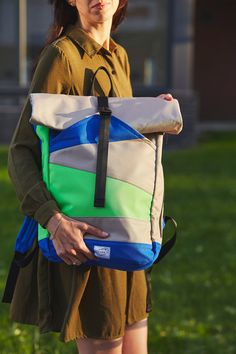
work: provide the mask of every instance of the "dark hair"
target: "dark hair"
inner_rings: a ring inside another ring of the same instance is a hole
[[[46,44],[49,44],[62,35],[64,31],[69,24],[74,24],[78,19],[78,12],[76,8],[69,5],[66,0],[49,0],[49,3],[53,5],[54,9],[54,20],[52,25],[47,35]],[[125,16],[128,3],[128,0],[120,0],[118,8],[116,12],[113,17],[112,26],[111,31],[114,32],[118,26],[123,20]]]
[[[39,57],[44,47],[48,45],[61,36],[62,36],[68,25],[72,24],[72,25],[76,23],[78,19],[78,12],[76,7],[70,6],[66,0],[49,0],[49,4],[53,5],[54,11],[54,17],[52,25],[51,25],[47,34],[45,43],[43,47],[38,54],[33,67],[31,75],[33,76],[33,74],[36,68]],[[120,0],[118,8],[116,12],[113,17],[112,26],[111,31],[114,32],[122,21],[123,21],[125,17],[128,4],[128,0]]]

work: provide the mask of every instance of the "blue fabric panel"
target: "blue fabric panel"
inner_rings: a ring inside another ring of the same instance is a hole
[[[50,129],[50,153],[54,151],[73,146],[83,144],[91,144],[98,143],[99,133],[99,129],[100,115],[96,114],[78,122],[62,131]],[[110,130],[110,134],[109,141],[112,142],[126,140],[137,139],[144,138],[144,136],[124,122],[117,118],[113,116],[111,118]]]
[[[161,247],[160,243],[154,242],[151,244],[138,243],[114,242],[99,240],[88,240],[84,240],[88,248],[93,252],[95,245],[109,247],[111,247],[111,259],[105,259],[99,258],[99,261],[89,261],[85,263],[91,265],[97,265],[114,269],[118,269],[122,270],[131,271],[141,270],[149,268],[157,258],[159,254]],[[121,258],[124,260],[121,262]]]
[[[152,244],[135,243],[117,242],[113,242],[101,240],[97,240],[85,239],[85,242],[88,248],[94,253],[94,246],[110,247],[111,259],[105,259],[99,258],[99,260],[93,261],[90,260],[85,263],[85,265],[94,265],[101,266],[113,269],[117,269],[131,271],[146,269],[150,267],[157,258],[159,254],[161,247],[160,243],[154,242]],[[52,242],[49,238],[46,238],[40,241],[39,240],[39,245],[45,257],[54,262],[62,262],[62,259],[57,255]],[[121,257],[123,260],[121,263]]]
[[[56,252],[53,244],[51,240],[47,237],[39,241],[39,246],[44,256],[50,260],[48,261],[57,262],[62,262],[63,260],[58,256]]]
[[[37,222],[33,219],[27,216],[26,216],[17,236],[16,241],[15,249],[17,252],[24,253],[28,251],[32,246],[35,238],[37,237],[38,231],[38,226]]]
[[[109,242],[101,240],[84,240],[87,246],[93,253],[94,245],[99,246],[111,247],[111,259],[103,259],[101,258],[97,261],[89,261],[85,263],[91,265],[98,265],[104,267],[123,270],[130,271],[140,270],[149,268],[157,258],[161,248],[161,245],[157,242],[153,242],[151,246],[151,244],[139,243],[117,242],[113,241]],[[124,260],[121,262],[121,258]]]

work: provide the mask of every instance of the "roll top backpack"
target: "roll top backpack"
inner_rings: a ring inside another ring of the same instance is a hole
[[[160,260],[174,244],[176,235],[163,245],[162,239],[165,223],[169,220],[176,224],[172,218],[164,217],[164,182],[162,164],[162,147],[164,134],[178,134],[182,128],[182,119],[178,100],[166,101],[160,98],[144,97],[121,98],[117,97],[76,96],[59,94],[33,93],[29,95],[33,111],[30,120],[41,143],[42,169],[43,179],[48,189],[60,208],[61,212],[73,219],[83,221],[106,231],[110,234],[105,240],[89,234],[84,234],[84,240],[87,246],[99,260],[88,260],[85,264],[129,271],[147,269]],[[34,254],[27,254],[37,237],[38,245],[42,253],[52,262],[62,262],[61,258],[57,255],[48,231],[32,219],[26,216],[16,240],[15,254],[9,276],[10,280],[5,292],[5,302],[11,297],[14,286],[14,279],[17,275],[20,267],[29,263]],[[91,84],[92,88],[98,70],[105,70],[109,76],[106,68],[101,67],[95,72]],[[112,85],[109,96],[112,96]]]

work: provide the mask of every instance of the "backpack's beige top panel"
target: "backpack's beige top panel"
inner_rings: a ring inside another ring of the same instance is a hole
[[[160,98],[148,97],[137,97],[127,98],[111,97],[109,100],[109,106],[112,111],[112,115],[120,119],[142,133],[146,133],[163,132],[173,134],[178,134],[182,128],[182,118],[178,101],[176,99],[169,101]],[[56,129],[65,129],[85,118],[94,114],[98,113],[97,108],[97,98],[93,96],[79,96],[50,94],[34,93],[30,95],[32,107],[32,114],[30,122],[43,125]]]

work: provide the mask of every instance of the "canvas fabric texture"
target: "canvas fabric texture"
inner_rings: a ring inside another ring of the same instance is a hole
[[[48,189],[64,214],[73,218],[84,221],[107,231],[110,235],[105,241],[87,233],[84,237],[86,245],[99,257],[99,261],[88,261],[88,264],[102,266],[116,269],[133,271],[149,268],[157,258],[162,244],[164,181],[161,161],[163,133],[178,134],[182,128],[182,119],[178,101],[174,100],[169,102],[159,98],[121,98],[113,97],[109,98],[109,107],[112,112],[110,125],[108,163],[106,183],[106,204],[104,208],[94,207],[93,202],[95,183],[100,117],[97,111],[97,98],[92,96],[84,97],[52,94],[42,94],[32,93],[30,97],[32,108],[31,124],[34,124],[35,130],[41,141],[43,179]],[[48,230],[39,225],[38,241],[43,253],[52,261],[62,261],[55,252]],[[155,133],[155,143],[146,137],[142,133]]]

